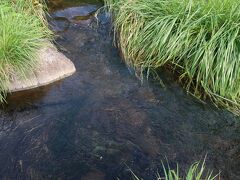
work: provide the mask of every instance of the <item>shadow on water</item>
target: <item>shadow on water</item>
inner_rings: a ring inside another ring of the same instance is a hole
[[[240,121],[231,114],[215,108],[209,105],[203,105],[185,94],[176,82],[165,72],[161,73],[167,88],[161,88],[157,82],[151,81],[141,84],[128,70],[120,58],[117,50],[112,45],[112,39],[110,35],[110,24],[108,18],[100,13],[98,27],[93,16],[82,20],[69,22],[67,30],[61,32],[57,38],[56,43],[60,50],[76,64],[77,71],[73,76],[51,85],[32,90],[12,94],[8,98],[8,103],[0,112],[0,179],[77,179],[90,180],[132,179],[128,166],[137,174],[146,179],[154,179],[157,169],[161,171],[161,160],[167,157],[172,167],[177,161],[183,171],[194,161],[202,159],[207,154],[207,167],[221,173],[222,179],[240,179]],[[63,8],[70,1],[62,1],[63,4],[57,4],[52,14],[65,12],[65,18],[72,17],[69,9],[76,6],[67,5],[68,14]],[[75,16],[89,15],[89,6],[97,8],[99,4],[86,4],[76,4],[82,10],[78,15],[74,10]],[[54,21],[56,26],[63,22]]]

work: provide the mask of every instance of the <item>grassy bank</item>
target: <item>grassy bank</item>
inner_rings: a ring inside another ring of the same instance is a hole
[[[105,3],[113,15],[113,20],[116,34],[119,34],[119,46],[128,65],[132,66],[143,72],[147,72],[157,69],[162,66],[167,65],[177,72],[180,82],[183,84],[187,91],[202,99],[210,98],[216,104],[227,108],[238,115],[240,114],[240,12],[239,10],[240,2],[236,0],[140,0],[105,0]]]
[[[43,4],[38,1],[26,0],[1,0],[0,3],[0,102],[3,102],[5,97],[8,90],[9,84],[13,73],[21,78],[25,78],[37,65],[37,53],[40,48],[45,45],[45,39],[51,39],[51,33],[47,26],[45,19],[43,8]]]

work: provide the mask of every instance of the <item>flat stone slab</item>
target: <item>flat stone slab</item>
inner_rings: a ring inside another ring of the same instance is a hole
[[[57,51],[57,49],[52,46],[48,46],[41,49],[40,48],[39,55],[39,61],[38,68],[31,73],[29,74],[29,78],[25,79],[21,79],[15,75],[13,75],[12,80],[9,87],[9,91],[12,92],[27,90],[46,85],[72,75],[76,70],[74,65],[71,60],[61,53]]]

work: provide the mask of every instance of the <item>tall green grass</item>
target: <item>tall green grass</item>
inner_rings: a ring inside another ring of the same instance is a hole
[[[45,45],[45,41],[51,39],[52,34],[48,28],[45,19],[43,11],[43,7],[39,4],[34,4],[32,0],[1,0],[0,3],[0,101],[3,102],[9,87],[9,83],[11,82],[12,75],[15,74],[20,78],[24,78],[33,70],[37,67],[37,54],[39,49]]]
[[[238,115],[240,114],[240,10],[240,1],[236,0],[105,0],[105,3],[113,15],[113,19],[115,31],[119,38],[119,46],[128,65],[147,72],[155,70],[164,65],[170,65],[172,69],[178,72],[178,76],[187,91],[199,98],[209,98],[217,105],[223,106],[227,108]]]

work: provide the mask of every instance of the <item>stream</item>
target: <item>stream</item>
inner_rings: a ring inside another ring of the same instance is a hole
[[[114,47],[109,15],[103,12],[99,13],[97,21],[95,13],[103,4],[96,0],[51,0],[49,24],[57,35],[55,43],[59,50],[74,62],[77,72],[70,77],[47,86],[31,90],[14,93],[8,96],[7,104],[1,107],[0,112],[0,179],[7,180],[43,179],[102,180],[120,179],[125,180],[132,179],[131,171],[145,180],[153,180],[158,172],[163,174],[161,161],[166,162],[166,157],[171,168],[175,168],[178,162],[181,172],[185,172],[192,163],[201,160],[206,156],[206,167],[216,173],[221,173],[221,179],[228,180],[240,180],[240,120],[229,112],[216,108],[209,103],[205,104],[185,93],[169,72],[163,70],[159,73],[166,87],[161,86],[159,81],[150,79],[147,81],[141,82],[120,58],[118,49]]]

